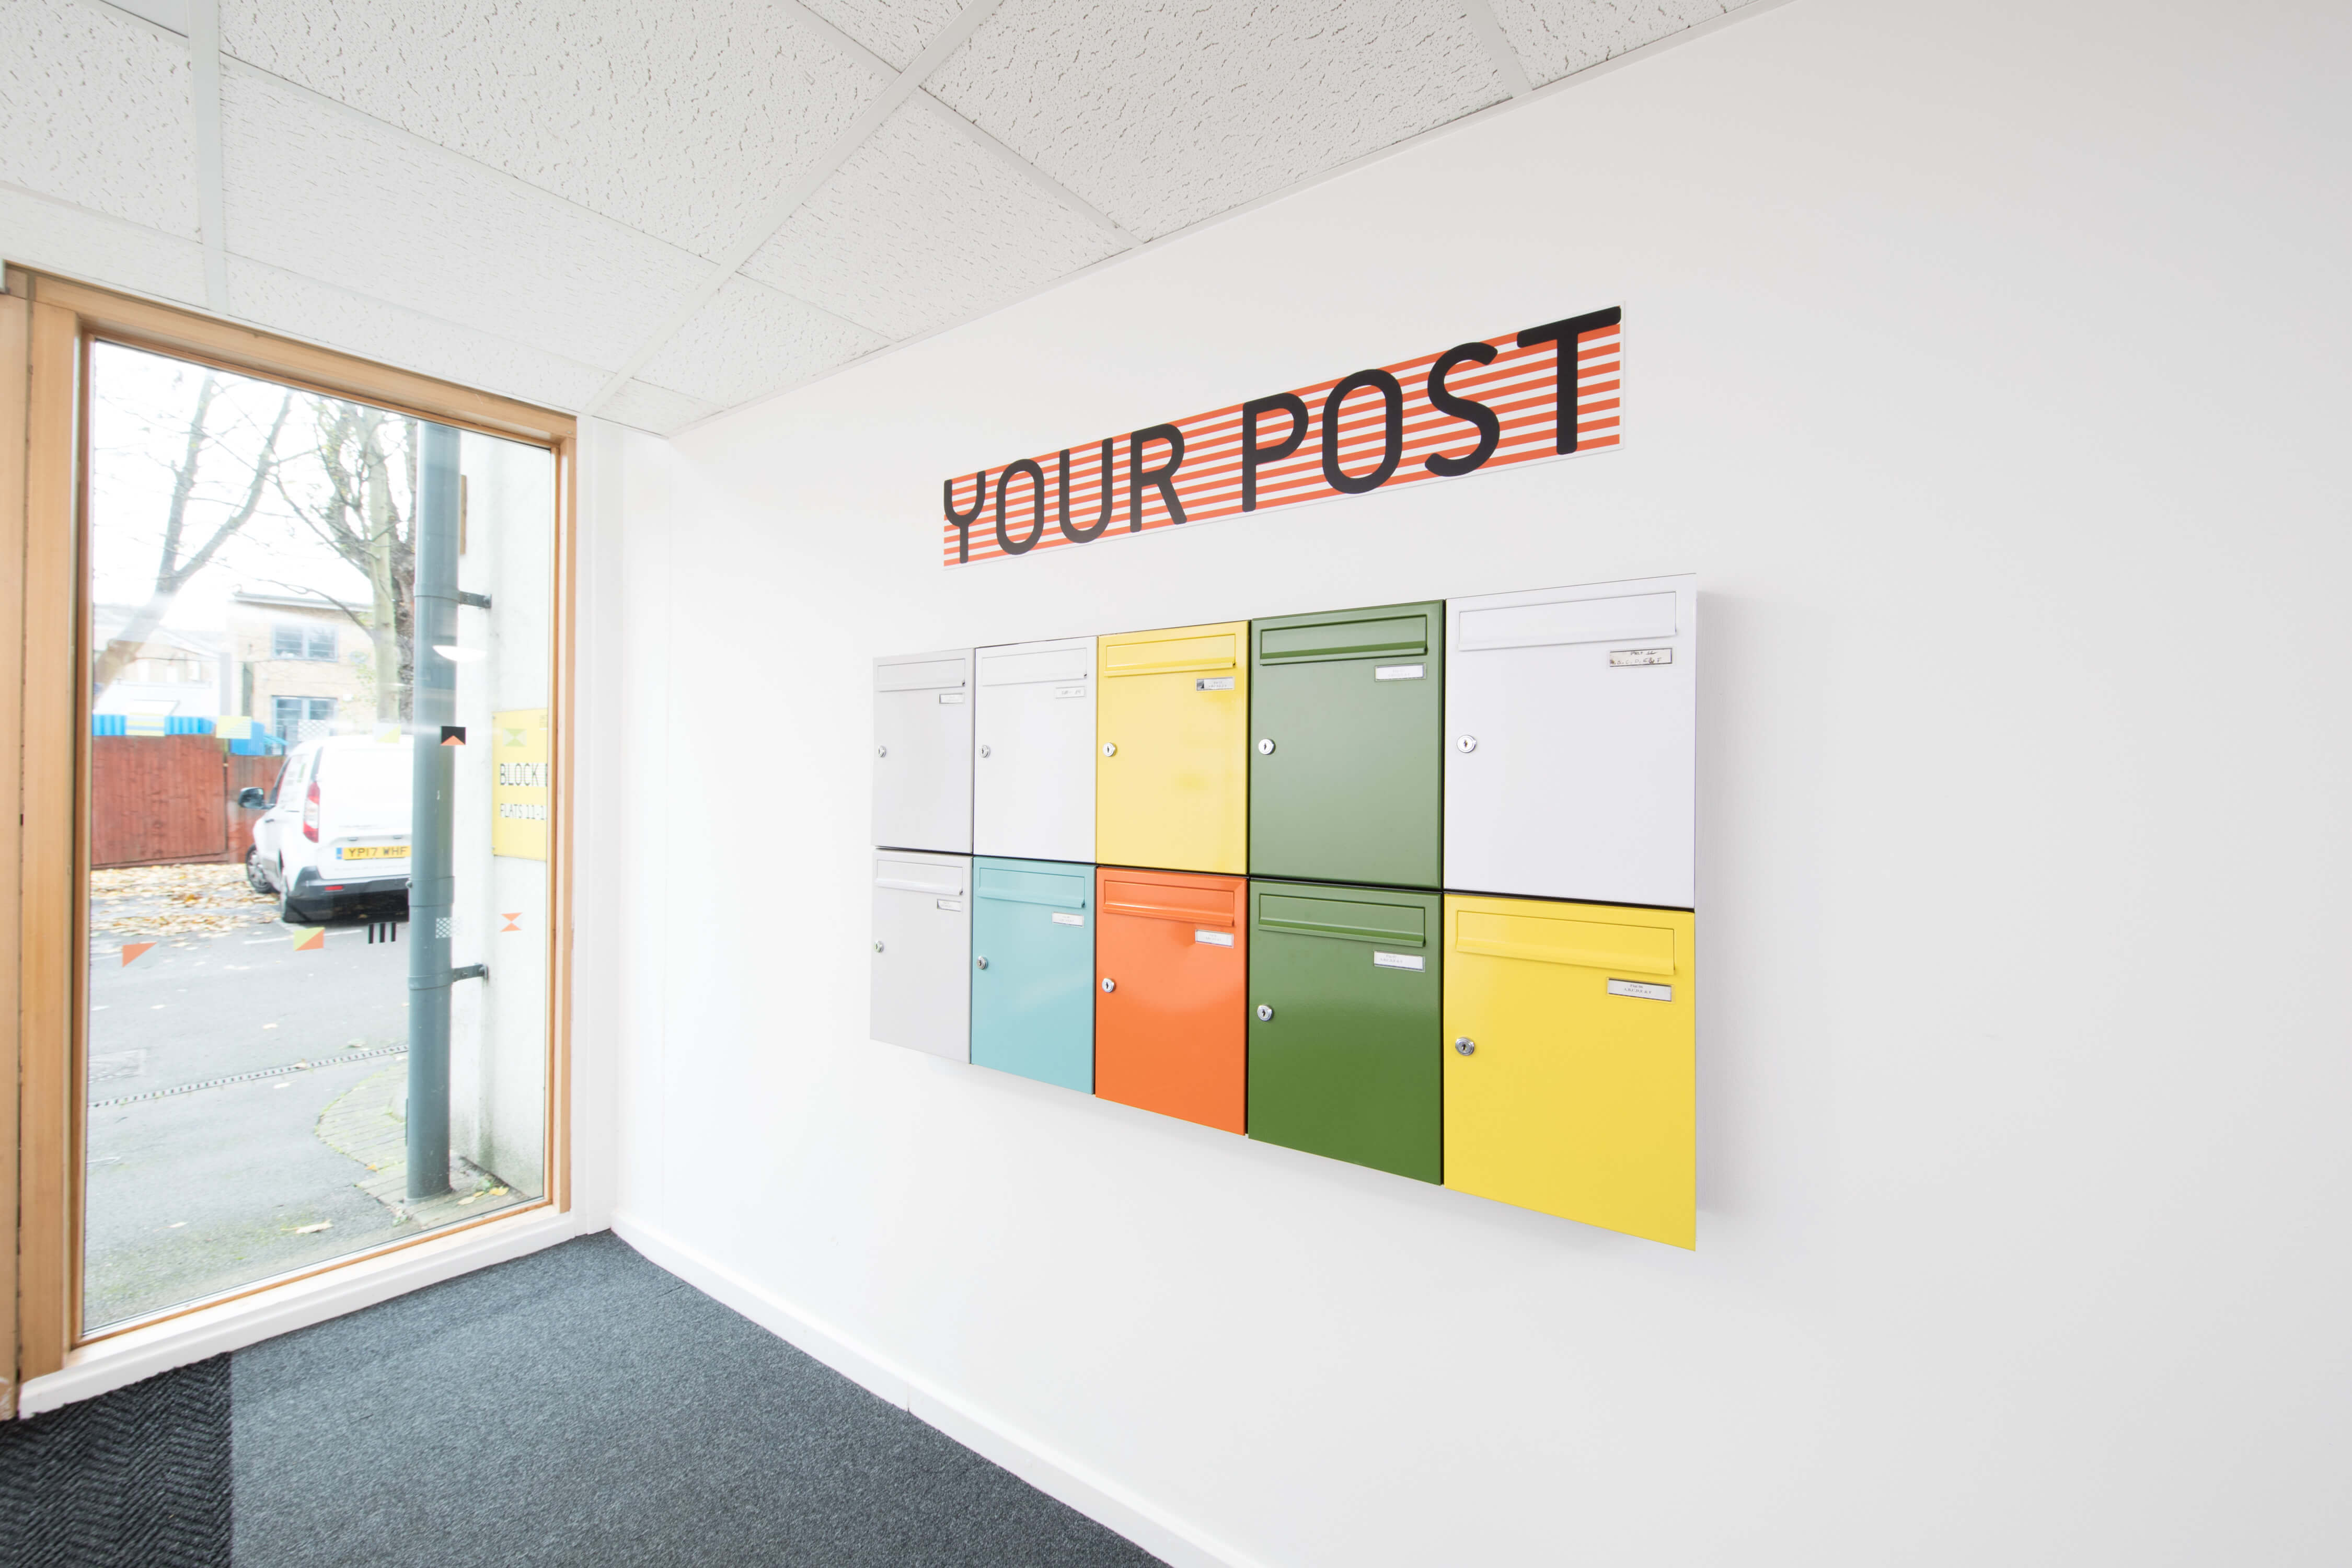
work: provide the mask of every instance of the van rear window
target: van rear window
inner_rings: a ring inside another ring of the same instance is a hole
[[[321,788],[368,795],[405,796],[412,784],[412,752],[406,744],[371,744],[320,752],[318,776]]]

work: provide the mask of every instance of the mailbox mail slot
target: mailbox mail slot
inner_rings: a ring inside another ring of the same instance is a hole
[[[974,861],[974,906],[971,929],[971,1059],[973,1063],[1088,1093],[1094,1081],[1094,867],[984,857]]]
[[[1247,865],[1249,673],[1246,654],[1247,623],[1236,623],[1102,637],[1098,641],[1101,683],[1097,713],[1096,861],[1111,864],[1241,874]]]
[[[1239,879],[1106,868],[1097,871],[1099,925],[1096,940],[1096,1095],[1237,1133],[1245,1131],[1246,1054],[1243,1013],[1249,952],[1244,910],[1246,884]]]
[[[1443,1036],[1474,1047],[1444,1052],[1444,1183],[1449,1187],[1685,1247],[1695,1246],[1695,1076],[1694,916],[1687,911],[1447,896]]]
[[[1095,638],[1087,637],[980,648],[976,652],[973,847],[984,855],[1084,863],[1095,858],[1096,702]]]
[[[1450,601],[1444,728],[1444,886],[1452,889],[1689,909],[1695,904],[1694,833],[1697,580],[1681,576]]]
[[[1251,880],[1248,1121],[1250,1137],[1430,1182],[1441,1182],[1441,967],[1436,958],[1442,900],[1433,893]]]
[[[951,651],[878,658],[874,667],[873,842],[878,846],[967,854],[971,847],[971,712],[969,651]]]
[[[1249,867],[1253,875],[1431,888],[1440,886],[1444,605],[1432,602],[1252,622]]]
[[[967,858],[883,850],[873,855],[870,1025],[873,1038],[960,1061],[969,1060],[970,861]]]

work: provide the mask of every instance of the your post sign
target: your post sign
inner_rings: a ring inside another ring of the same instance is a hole
[[[1611,308],[1452,347],[1391,366],[1360,370],[1321,383],[950,479],[943,483],[942,562],[951,566],[1098,542],[1160,529],[1614,447],[1621,438],[1622,310]]]

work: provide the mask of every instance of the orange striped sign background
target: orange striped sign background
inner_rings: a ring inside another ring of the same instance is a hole
[[[1255,506],[1244,506],[1244,404],[952,479],[943,485],[942,559],[949,567],[1357,493],[1385,462],[1391,433],[1387,394],[1360,372],[1294,391],[1307,417],[1294,451],[1255,466]],[[1615,447],[1621,437],[1622,320],[1612,310],[1483,341],[1491,361],[1464,355],[1467,344],[1382,368],[1400,388],[1400,457],[1378,489],[1447,476],[1427,466],[1433,457],[1462,460],[1475,454],[1483,432],[1469,419],[1443,410],[1431,400],[1431,373],[1441,359],[1452,359],[1441,390],[1492,409],[1499,432],[1491,452],[1474,471]],[[1261,453],[1284,446],[1295,425],[1289,411],[1277,406],[1260,413],[1255,443]],[[1358,489],[1338,489],[1326,476],[1327,424],[1335,411],[1338,468]],[[1152,472],[1164,468],[1175,450],[1171,431],[1181,434],[1182,454],[1168,479],[1182,517],[1171,513]],[[1560,376],[1559,340],[1574,331],[1574,376]],[[1138,498],[1130,492],[1138,451],[1146,476]],[[1357,383],[1333,411],[1327,401],[1342,382]],[[1562,418],[1561,401],[1573,388],[1573,420]]]

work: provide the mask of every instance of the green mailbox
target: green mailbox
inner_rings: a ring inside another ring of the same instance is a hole
[[[1250,888],[1247,1128],[1250,1137],[1433,1183],[1442,1182],[1441,897],[1433,893],[1252,879]]]
[[[1251,875],[1434,889],[1441,880],[1444,606],[1441,601],[1258,620],[1252,623],[1249,868]]]

